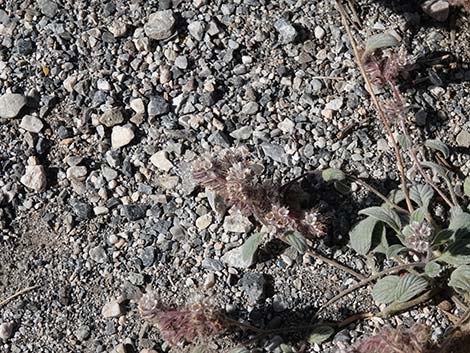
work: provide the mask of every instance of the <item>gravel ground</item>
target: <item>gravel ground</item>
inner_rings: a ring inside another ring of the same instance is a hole
[[[386,192],[397,184],[393,153],[375,116],[335,8],[330,1],[200,0],[97,0],[29,1],[0,0],[0,299],[29,286],[40,286],[0,307],[0,352],[160,352],[169,350],[156,332],[143,324],[132,298],[150,286],[168,303],[181,304],[196,293],[205,292],[215,304],[237,318],[249,320],[253,325],[274,327],[306,323],[321,303],[357,281],[309,255],[301,257],[281,244],[267,244],[259,261],[248,269],[226,265],[224,255],[242,243],[250,231],[260,226],[252,219],[231,219],[219,211],[222,204],[209,203],[211,195],[196,187],[190,176],[190,163],[206,152],[216,154],[223,148],[245,145],[265,168],[264,177],[282,183],[315,168],[336,167],[368,179]],[[435,22],[408,1],[359,1],[357,9],[363,22],[362,36],[391,29],[401,36],[411,55],[420,57],[441,51],[451,52],[456,66],[435,69],[424,67],[411,78],[420,81],[403,88],[413,115],[410,126],[414,139],[439,138],[452,147],[451,163],[469,176],[470,121],[469,20],[461,13],[457,18],[455,45],[451,46],[449,25]],[[319,189],[315,197],[326,205],[331,222],[328,236],[314,245],[317,251],[365,274],[368,270],[364,260],[347,247],[347,234],[359,209],[378,201],[360,189],[344,197]],[[441,336],[450,323],[434,306],[415,309],[387,320],[370,320],[352,324],[324,344],[308,346],[305,351],[330,353],[385,324],[411,326],[415,321],[430,325],[434,339]],[[365,288],[346,297],[325,314],[324,319],[341,319],[358,312],[378,310]],[[282,335],[259,342],[257,352],[280,352],[280,342],[302,346],[302,336]],[[210,343],[217,353],[249,337],[231,333]],[[461,194],[462,184],[456,184],[456,192]]]

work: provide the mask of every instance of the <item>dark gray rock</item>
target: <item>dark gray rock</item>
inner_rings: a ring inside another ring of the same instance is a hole
[[[241,280],[241,283],[243,290],[247,296],[250,303],[254,304],[258,302],[259,300],[263,299],[265,294],[266,280],[263,274],[259,273],[247,272],[249,273],[245,273]]]
[[[146,213],[147,207],[147,205],[139,204],[133,204],[129,205],[123,205],[123,212],[125,217],[130,221],[135,221],[140,219],[144,217]]]
[[[148,267],[152,266],[155,260],[155,250],[153,246],[149,246],[144,248],[140,256],[143,266]]]
[[[150,101],[148,105],[148,112],[149,116],[160,116],[169,113],[170,109],[169,105],[162,96],[155,96],[150,99]]]
[[[92,218],[93,214],[93,210],[92,206],[87,203],[74,200],[70,202],[72,209],[75,214],[79,219],[84,220]]]

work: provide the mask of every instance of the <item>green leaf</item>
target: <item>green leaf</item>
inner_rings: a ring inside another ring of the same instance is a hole
[[[392,276],[387,276],[379,280],[374,287],[372,291],[372,296],[375,301],[382,304],[388,304],[395,300],[395,290],[400,280],[400,276],[390,275]]]
[[[386,254],[387,251],[389,247],[389,244],[386,233],[386,228],[384,224],[380,223],[376,225],[374,232],[374,235],[376,231],[379,234],[380,238],[378,245],[374,248],[374,252]]]
[[[411,139],[407,136],[401,134],[397,136],[397,140],[399,145],[405,150],[410,148],[411,144]]]
[[[412,213],[410,217],[410,221],[413,222],[421,223],[424,221],[425,217],[425,210],[422,208],[418,208]]]
[[[449,152],[448,146],[441,141],[436,139],[430,139],[425,141],[424,145],[434,150],[440,151],[446,159],[447,158],[448,158],[450,153]]]
[[[470,176],[465,178],[463,186],[463,190],[465,195],[470,197]]]
[[[399,217],[396,212],[390,209],[382,207],[370,207],[359,211],[359,215],[360,214],[366,215],[375,218],[380,221],[385,223],[395,230],[396,233],[400,233],[401,226],[401,222]]]
[[[450,277],[449,285],[458,291],[464,293],[468,296],[470,295],[470,266],[466,265],[463,265],[456,268],[452,273]]]
[[[409,273],[401,277],[395,290],[394,289],[395,299],[400,302],[405,302],[411,299],[417,295],[421,293],[428,287],[428,282],[425,278]]]
[[[343,181],[335,181],[333,184],[335,189],[340,193],[343,194],[348,194],[351,190],[350,185],[347,184]]]
[[[453,207],[451,210],[451,214],[450,218],[449,229],[454,231],[456,232],[465,233],[470,232],[470,214],[465,212],[459,207]]]
[[[412,235],[413,234],[413,230],[411,226],[409,225],[407,225],[403,228],[402,233],[404,235],[405,239]]]
[[[407,249],[407,248],[399,244],[394,244],[390,246],[389,246],[385,253],[388,260],[395,257],[401,252]]]
[[[333,168],[329,168],[322,171],[322,177],[325,182],[341,181],[345,179],[346,175],[339,169]]]
[[[263,239],[263,233],[255,233],[249,237],[242,246],[241,253],[244,262],[251,262],[255,255],[257,250],[261,243]]]
[[[300,233],[296,231],[288,231],[284,233],[284,235],[283,240],[288,244],[295,248],[300,254],[304,254],[307,249],[308,248],[306,240],[304,236]]]
[[[449,229],[442,229],[437,233],[435,238],[433,242],[433,246],[438,246],[444,244],[449,241],[454,233],[454,231]]]
[[[361,221],[354,226],[350,233],[351,246],[355,251],[361,255],[366,255],[369,251],[371,247],[372,243],[372,237],[375,227],[377,223],[377,219],[372,217],[368,217]]]
[[[424,270],[425,270],[425,274],[432,278],[437,277],[440,273],[442,269],[441,265],[434,261],[432,261],[427,263]]]
[[[446,180],[448,180],[448,176],[447,175],[448,173],[446,169],[440,165],[436,163],[427,161],[422,161],[421,164],[424,167],[430,168],[436,174],[440,176]]]
[[[418,206],[427,210],[429,206],[430,202],[434,195],[434,191],[433,190],[429,185],[425,184],[416,184],[416,185],[411,186],[409,191],[410,197]]]
[[[405,200],[405,196],[403,191],[400,189],[395,189],[397,190],[392,190],[389,195],[388,198],[392,203],[397,204]]]
[[[332,327],[324,325],[320,325],[313,328],[308,338],[308,342],[311,344],[319,344],[325,341],[334,333],[334,329]]]
[[[228,353],[250,353],[250,351],[245,347],[236,347],[227,352]]]
[[[437,260],[442,261],[455,266],[470,264],[470,239],[459,239],[450,244],[447,248]]]
[[[365,53],[366,54],[370,53],[378,49],[380,49],[390,47],[397,46],[400,44],[397,38],[389,33],[385,32],[384,33],[380,33],[372,36],[367,39]]]
[[[280,348],[282,352],[283,353],[295,353],[295,350],[294,352],[293,347],[287,344],[282,343],[280,346]]]

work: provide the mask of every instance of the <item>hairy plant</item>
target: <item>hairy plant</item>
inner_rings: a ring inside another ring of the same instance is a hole
[[[429,330],[425,325],[417,324],[409,329],[401,329],[385,328],[375,335],[367,337],[340,353],[470,353],[470,332],[466,329],[458,329],[441,343],[432,344],[430,341]]]
[[[224,316],[210,305],[202,300],[197,300],[177,310],[170,309],[162,304],[158,296],[155,292],[150,291],[144,294],[138,301],[138,305],[142,318],[157,327],[165,341],[171,345],[176,345],[184,343],[196,343],[207,338],[224,332],[227,328],[227,324],[224,320]]]
[[[300,252],[306,251],[304,237],[319,237],[324,235],[326,230],[325,219],[315,208],[307,211],[297,212],[292,211],[289,206],[283,203],[283,196],[281,188],[269,182],[260,182],[259,175],[262,167],[249,159],[249,153],[245,147],[225,149],[216,157],[207,156],[197,161],[193,166],[194,170],[193,177],[200,185],[214,191],[223,198],[232,206],[247,216],[254,215],[259,221],[270,229],[273,234],[293,246]]]
[[[422,325],[416,325],[410,329],[397,329],[387,328],[383,329],[377,334],[373,336],[367,337],[348,349],[345,353],[427,353],[429,348],[428,339],[428,332],[426,327]]]

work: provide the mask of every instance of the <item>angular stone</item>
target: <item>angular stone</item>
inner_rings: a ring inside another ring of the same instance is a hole
[[[212,217],[210,214],[206,214],[197,218],[195,223],[197,228],[200,230],[203,230],[210,226],[210,225],[212,222]]]
[[[99,122],[107,127],[112,127],[116,125],[120,124],[124,121],[124,117],[121,108],[116,107],[105,111],[99,118]]]
[[[144,30],[147,36],[152,39],[157,40],[163,40],[169,38],[173,34],[173,30],[176,22],[171,10],[165,10],[156,12],[150,15],[148,21],[144,26]]]
[[[133,111],[139,114],[141,114],[145,113],[145,106],[143,100],[140,98],[135,98],[137,99],[132,99],[130,102],[130,106]]]
[[[104,318],[108,318],[119,317],[122,313],[121,307],[119,303],[115,301],[112,301],[105,304],[102,309],[102,315]]]
[[[223,227],[226,232],[241,233],[245,233],[249,232],[252,228],[252,224],[250,220],[246,217],[237,212],[237,213],[225,217]]]
[[[170,111],[170,109],[169,105],[162,96],[155,96],[150,99],[150,101],[148,105],[148,112],[149,116],[158,116],[166,114]]]
[[[242,255],[242,246],[239,247],[231,250],[224,254],[221,259],[225,263],[229,266],[231,267],[244,268],[248,268],[254,264],[255,260],[255,256],[247,257]]]
[[[259,107],[258,103],[254,102],[249,102],[243,106],[242,109],[242,114],[251,115],[252,115],[256,114],[259,108]]]
[[[83,181],[86,179],[87,173],[87,168],[84,166],[72,166],[67,169],[66,174],[68,179],[70,180]]]
[[[203,22],[199,21],[193,21],[195,22],[191,22],[188,26],[188,30],[191,36],[197,40],[199,41],[203,39],[205,29],[205,25]]]
[[[54,1],[48,0],[38,0],[37,3],[41,13],[48,17],[53,18],[57,13],[58,9],[58,5]]]
[[[108,257],[106,253],[106,252],[102,246],[97,246],[89,250],[89,255],[93,261],[97,262],[98,263],[105,263],[108,261]]]
[[[423,11],[428,15],[434,19],[438,21],[442,22],[446,21],[449,15],[449,2],[446,0],[425,0],[421,5]]]
[[[111,137],[111,141],[112,149],[117,149],[119,148],[127,145],[134,139],[135,135],[133,130],[130,126],[126,125],[124,126],[114,126],[112,132]]]
[[[250,303],[255,304],[264,298],[264,293],[266,285],[266,279],[262,273],[258,273],[246,272],[241,279],[241,283],[243,290],[247,296]]]
[[[251,126],[244,126],[240,128],[231,132],[230,135],[232,137],[239,140],[245,140],[250,138],[252,134],[253,130]]]
[[[163,171],[168,171],[172,169],[173,168],[173,164],[168,159],[168,153],[165,151],[159,151],[152,155],[150,158],[151,163],[159,169]]]
[[[20,182],[28,188],[33,190],[36,192],[43,192],[46,188],[47,182],[45,170],[42,165],[28,165],[25,169],[25,174],[21,177]]]
[[[145,217],[147,208],[147,206],[142,204],[132,204],[130,205],[124,205],[123,208],[123,212],[125,217],[130,221],[135,221]]]
[[[30,132],[35,133],[39,133],[42,129],[44,126],[43,122],[39,118],[29,115],[27,115],[23,117],[19,126],[23,129]]]
[[[0,326],[0,339],[3,339],[1,340],[6,341],[11,338],[12,334],[13,334],[14,324],[15,323],[10,322],[8,323],[1,323]]]
[[[15,118],[20,113],[21,109],[25,106],[27,102],[26,97],[20,94],[6,93],[0,97],[0,118]]]
[[[282,18],[278,20],[277,20],[274,25],[275,29],[278,31],[279,35],[279,39],[282,44],[285,44],[293,42],[296,38],[297,36],[297,32],[295,28],[286,20]]]
[[[457,144],[462,147],[470,147],[470,133],[466,130],[463,129],[457,136],[456,139]]]

